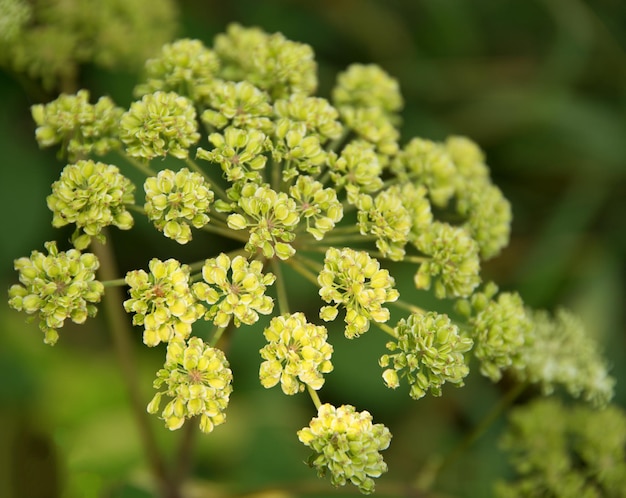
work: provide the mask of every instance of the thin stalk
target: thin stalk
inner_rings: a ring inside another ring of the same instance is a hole
[[[284,278],[282,271],[281,264],[275,259],[271,259],[271,266],[272,270],[276,276],[276,285],[277,297],[280,313],[289,313],[289,308],[287,292],[286,286]]]
[[[312,283],[317,287],[319,287],[319,284],[317,280],[317,276],[311,272],[300,263],[302,262],[297,261],[298,258],[294,257],[286,261],[287,265],[288,264],[303,277],[308,280]]]
[[[317,392],[307,384],[307,390],[317,410],[321,407],[321,402]]]
[[[132,409],[136,422],[141,440],[149,465],[163,497],[170,498],[177,498],[179,494],[177,489],[167,476],[166,466],[151,428],[151,423],[146,408],[146,402],[142,397],[131,338],[132,330],[122,307],[123,295],[120,287],[109,287],[103,297],[103,305],[124,381],[128,390]],[[102,280],[114,280],[118,273],[111,245],[104,245],[94,241],[92,248],[100,263],[99,276]]]
[[[118,149],[117,152],[122,158],[139,171],[148,177],[156,176],[156,172],[151,169],[148,165],[142,162]]]
[[[418,475],[413,484],[415,488],[420,491],[429,491],[443,470],[451,465],[481,437],[495,421],[523,392],[527,386],[525,383],[519,383],[507,392],[492,408],[472,431],[464,438],[446,455],[441,459],[437,461],[434,465],[428,466]]]
[[[201,228],[201,230],[220,235],[224,237],[236,240],[242,242],[248,242],[248,239],[243,232],[236,231],[226,226],[222,227],[214,223],[208,223]]]
[[[390,304],[397,307],[408,311],[412,313],[425,314],[426,312],[424,309],[406,302],[402,300],[398,300],[396,301],[390,302]]]
[[[226,193],[198,164],[190,158],[186,158],[185,161],[188,166],[194,171],[202,175],[208,183],[210,183],[212,188],[215,192],[220,197],[224,200],[228,201],[229,199]]]
[[[394,329],[385,323],[382,323],[374,322],[375,325],[383,331],[392,337],[397,339],[397,337],[394,331]]]

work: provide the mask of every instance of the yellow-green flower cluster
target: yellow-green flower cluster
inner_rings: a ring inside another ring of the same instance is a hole
[[[320,476],[330,475],[331,483],[335,486],[342,486],[349,482],[358,487],[361,493],[369,494],[374,491],[375,484],[373,479],[378,477],[388,470],[380,452],[388,448],[391,438],[389,430],[382,424],[373,424],[371,415],[368,411],[357,412],[352,405],[343,405],[337,408],[329,404],[324,404],[319,407],[317,417],[313,418],[308,426],[298,431],[299,440],[315,452],[309,459],[309,465],[315,468]]]
[[[295,200],[283,192],[277,192],[268,186],[249,183],[243,186],[240,197],[237,204],[241,213],[233,213],[227,218],[228,227],[234,230],[249,229],[249,239],[245,247],[248,252],[254,254],[258,249],[265,257],[270,258],[275,255],[284,261],[294,255],[295,249],[288,243],[294,240],[295,236],[294,230],[300,221]]]
[[[237,328],[242,323],[250,325],[256,322],[259,318],[258,313],[267,315],[273,311],[273,301],[271,297],[265,295],[266,287],[275,281],[275,276],[271,273],[263,274],[263,264],[259,261],[249,261],[241,256],[236,256],[232,260],[226,255],[222,253],[217,258],[207,259],[202,269],[202,274],[204,281],[195,283],[192,288],[195,295],[199,300],[204,301],[211,305],[205,315],[205,319],[213,320],[214,324],[220,327],[227,327],[232,317]],[[229,269],[231,273],[230,280],[228,276]]]
[[[100,156],[120,146],[118,134],[119,121],[124,111],[115,105],[109,97],[101,97],[96,104],[89,104],[89,91],[81,90],[74,95],[62,94],[55,100],[45,105],[39,104],[32,106],[31,111],[34,120],[37,125],[36,134],[37,141],[41,147],[48,147],[56,144],[60,144],[71,160],[93,153]]]
[[[148,405],[148,413],[158,413],[163,396],[172,398],[165,406],[161,414],[167,428],[171,430],[179,429],[187,419],[198,416],[200,420],[199,424],[202,432],[210,434],[216,426],[225,422],[226,417],[225,413],[232,390],[232,374],[227,359],[222,351],[204,344],[200,338],[194,337],[187,342],[179,338],[174,339],[168,344],[166,360],[163,369],[158,370],[154,385],[155,389],[165,388],[156,394]]]
[[[352,64],[338,76],[336,85],[333,91],[333,100],[338,107],[370,107],[379,108],[390,113],[398,112],[402,107],[403,101],[400,92],[398,82],[378,66],[373,64],[366,65],[360,64]]]
[[[420,267],[414,278],[416,287],[422,289],[430,289],[432,278],[435,278],[434,288],[435,294],[438,298],[453,297],[468,297],[480,283],[480,263],[477,243],[470,236],[465,229],[440,222],[434,222],[415,239],[414,243],[418,250],[429,257]]]
[[[261,364],[259,373],[261,384],[268,389],[279,383],[284,394],[292,395],[304,390],[306,385],[318,391],[324,384],[324,374],[334,370],[330,359],[334,348],[326,342],[327,336],[327,331],[325,327],[308,323],[303,312],[293,314],[274,317],[263,333],[269,343],[260,350],[260,355],[265,361]]]
[[[141,101],[133,102],[129,110],[120,119],[120,137],[126,147],[126,151],[129,156],[150,160],[156,157],[164,157],[168,155],[181,159],[186,159],[189,154],[188,148],[197,142],[200,138],[197,128],[196,112],[193,103],[188,99],[173,92],[157,92],[144,95]]]
[[[268,146],[266,135],[258,130],[229,127],[222,133],[213,133],[209,135],[209,140],[214,147],[211,152],[199,147],[197,153],[198,158],[219,164],[223,170],[224,176],[229,182],[249,181],[254,182],[261,182],[262,178],[259,172],[265,168],[267,157],[263,155]]]
[[[515,371],[523,380],[539,384],[545,394],[551,394],[557,386],[563,386],[573,397],[580,397],[596,405],[605,405],[612,398],[615,379],[609,375],[608,368],[595,342],[588,334],[581,319],[565,309],[558,309],[554,317],[545,311],[529,312],[533,322],[533,326],[521,351],[521,368]]]
[[[194,100],[200,99],[210,91],[212,81],[219,68],[219,60],[214,52],[206,47],[200,40],[182,39],[163,46],[158,57],[148,59],[145,64],[145,76],[146,82],[136,86],[135,93],[138,97],[158,91],[174,92]]]
[[[197,302],[190,290],[189,273],[189,267],[173,259],[164,261],[154,258],[149,263],[150,273],[140,270],[134,270],[127,273],[125,281],[129,286],[130,299],[124,301],[124,307],[127,312],[133,313],[133,324],[144,326],[143,341],[147,346],[155,346],[162,342],[168,342],[176,337],[185,339],[190,335],[193,323],[202,316],[205,310],[201,304]]]
[[[495,382],[501,379],[503,369],[510,368],[523,368],[523,362],[521,356],[522,348],[529,339],[533,326],[532,320],[528,315],[521,297],[516,293],[501,293],[495,299],[498,289],[494,283],[490,283],[485,286],[484,292],[475,292],[469,300],[457,303],[457,308],[468,317],[472,336],[475,342],[473,354],[481,363],[480,372]]]
[[[158,230],[162,231],[165,236],[182,244],[188,243],[192,238],[190,225],[200,229],[210,221],[208,214],[214,195],[209,186],[202,175],[184,168],[177,172],[166,169],[159,172],[156,177],[148,177],[143,185],[146,195],[144,208],[147,216]]]
[[[245,79],[259,88],[268,92],[273,99],[285,98],[292,94],[300,93],[308,95],[314,92],[317,86],[316,65],[312,48],[308,45],[288,40],[281,33],[269,34],[257,28],[245,28],[238,24],[231,24],[225,34],[218,35],[215,39],[214,48],[222,61],[222,69],[219,75],[224,79],[237,81]]]
[[[305,124],[307,134],[312,134],[318,137],[320,142],[323,143],[330,139],[338,139],[342,133],[342,126],[339,120],[339,113],[326,99],[315,97],[308,97],[302,94],[291,94],[288,99],[277,100],[274,104],[274,109],[275,113],[278,118],[285,118],[294,122],[300,122]]]
[[[257,129],[269,134],[273,130],[272,115],[272,108],[269,97],[266,93],[247,81],[234,82],[230,81],[214,81],[211,90],[206,99],[210,109],[206,109],[201,115],[202,122],[219,129],[229,126],[246,129]]]
[[[44,334],[44,343],[54,345],[58,339],[57,329],[62,327],[66,319],[78,324],[84,323],[87,317],[96,316],[97,309],[94,303],[99,303],[104,291],[104,285],[95,278],[95,273],[99,266],[99,262],[95,255],[90,253],[81,254],[77,249],[71,249],[66,252],[59,251],[55,242],[45,242],[47,255],[37,251],[32,252],[30,258],[23,257],[15,260],[14,265],[19,274],[20,284],[12,285],[9,290],[9,305],[15,310],[37,315],[39,319],[39,328]]]
[[[306,222],[306,231],[310,233],[316,240],[322,240],[325,234],[334,228],[337,223],[343,218],[343,208],[341,204],[338,200],[336,190],[329,188],[324,189],[322,184],[311,177],[302,175],[304,176],[299,176],[295,184],[290,187],[290,195],[295,200],[298,207],[297,212]]]
[[[498,482],[495,491],[499,498],[516,498],[536,496],[572,498],[577,497],[623,497],[626,489],[626,413],[614,405],[602,410],[594,410],[586,406],[565,406],[554,398],[535,400],[529,405],[516,408],[510,416],[510,425],[501,440],[501,445],[508,453],[517,475],[516,479],[509,482]]]
[[[338,157],[333,154],[329,156],[329,163],[330,175],[338,189],[345,188],[348,194],[348,199],[351,203],[355,203],[359,193],[371,193],[380,190],[383,185],[381,177],[383,168],[372,144],[362,140],[357,140],[351,142],[344,147]]]
[[[306,123],[300,122],[294,122],[283,118],[277,122],[273,137],[272,157],[275,161],[284,162],[282,177],[283,181],[288,181],[297,175],[300,171],[311,174],[320,174],[321,166],[326,162],[327,154],[321,146],[320,141],[317,135],[307,135]]]
[[[326,321],[334,320],[338,313],[338,307],[341,303],[346,310],[345,320],[346,324],[345,335],[349,338],[357,337],[368,330],[370,325],[370,320],[381,323],[388,321],[390,317],[389,310],[383,307],[383,303],[396,301],[400,295],[394,287],[394,280],[386,269],[381,269],[379,262],[364,251],[358,251],[348,248],[341,249],[331,248],[326,251],[323,270],[319,273],[318,280],[320,287],[319,294],[325,302],[335,304],[331,306],[324,306],[320,311],[320,317]]]
[[[447,382],[463,387],[463,380],[470,371],[463,355],[472,348],[473,342],[471,338],[463,336],[447,315],[434,312],[413,313],[406,319],[401,320],[393,331],[398,340],[387,342],[387,349],[394,353],[382,355],[378,364],[387,369],[383,372],[383,378],[387,387],[394,389],[400,385],[400,378],[406,377],[410,387],[410,396],[414,399],[420,399],[429,391],[435,396],[441,396],[443,384]]]
[[[375,198],[365,194],[360,195],[357,204],[359,209],[358,216],[358,226],[362,235],[374,235],[376,239],[376,246],[384,256],[396,261],[402,260],[405,254],[404,247],[408,241],[412,225],[411,213],[404,207],[399,186],[395,185],[378,193]]]
[[[101,232],[104,227],[113,225],[125,231],[133,227],[133,219],[125,206],[134,204],[134,186],[131,181],[122,175],[117,167],[90,160],[81,160],[64,168],[59,179],[52,184],[52,194],[47,197],[47,205],[53,213],[53,227],[61,227],[71,223],[76,223],[76,229],[72,236],[72,242],[77,249],[82,250],[89,246],[92,236],[103,243],[106,239]]]

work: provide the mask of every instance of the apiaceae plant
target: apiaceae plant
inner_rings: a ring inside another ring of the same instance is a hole
[[[392,433],[363,407],[325,403],[319,393],[334,363],[349,360],[335,357],[328,325],[335,321],[351,341],[365,334],[385,334],[387,343],[379,358],[380,382],[417,400],[427,395],[441,396],[446,388],[461,387],[471,371],[497,383],[505,373],[519,386],[535,384],[547,395],[559,387],[599,408],[609,403],[615,384],[598,349],[575,316],[565,310],[553,314],[527,309],[518,293],[500,291],[495,283],[481,279],[481,262],[497,256],[510,240],[511,205],[492,181],[482,150],[467,137],[452,136],[440,142],[417,137],[400,144],[399,122],[403,102],[397,81],[376,65],[353,64],[338,75],[329,99],[315,95],[317,84],[316,64],[312,47],[257,29],[233,24],[208,47],[198,40],[184,39],[165,45],[159,55],[146,61],[143,81],[135,87],[135,101],[125,110],[104,95],[93,103],[86,89],[31,108],[40,147],[58,146],[67,163],[47,199],[54,227],[74,227],[68,249],[53,241],[14,262],[20,281],[9,289],[9,305],[36,318],[46,344],[55,345],[66,320],[81,324],[97,313],[100,301],[118,287],[127,289],[123,309],[142,330],[145,346],[164,348],[164,365],[155,373],[154,396],[146,406],[170,431],[195,423],[207,435],[226,422],[236,371],[231,371],[225,346],[231,336],[269,315],[258,365],[260,385],[290,395],[307,392],[313,407],[310,424],[293,435],[309,450],[308,464],[337,487],[350,483],[366,494],[374,491],[375,480],[388,470],[382,454],[392,443]],[[203,261],[149,258],[145,267],[112,277],[107,269],[110,250],[109,229],[132,230],[137,216],[145,216],[162,235],[182,245],[193,244],[194,233],[205,230],[226,244],[208,246]],[[285,267],[318,289],[320,304],[315,314],[295,309],[284,273]],[[504,496],[527,496],[542,488],[546,475],[498,488]],[[593,484],[581,477],[570,489],[604,490],[604,480],[594,474]],[[214,327],[206,338],[194,333],[194,323],[208,320]],[[123,173],[133,167],[146,177],[142,185],[136,185]],[[411,290],[399,291],[400,273],[413,275]],[[432,292],[443,306],[425,309],[425,292]],[[177,159],[177,168],[163,167],[165,157]],[[608,481],[617,490],[619,473],[612,472]]]

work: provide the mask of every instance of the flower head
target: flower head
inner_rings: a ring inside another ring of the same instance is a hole
[[[228,256],[222,253],[216,258],[206,260],[202,270],[204,282],[198,282],[193,285],[193,291],[199,300],[204,301],[211,305],[205,315],[205,319],[213,320],[214,324],[220,327],[228,326],[232,317],[236,327],[243,323],[249,325],[255,323],[259,318],[258,313],[265,314],[271,313],[273,309],[273,301],[271,297],[265,295],[266,287],[274,282],[275,276],[271,273],[263,274],[263,264],[259,261],[247,261],[243,256],[237,256],[231,260]],[[229,269],[232,275],[228,279]]]
[[[292,198],[296,201],[298,214],[306,221],[306,231],[313,235],[316,240],[322,240],[325,234],[334,228],[335,224],[339,222],[343,216],[343,209],[342,204],[338,201],[336,190],[329,188],[323,188],[323,185],[309,176],[302,175],[298,177],[297,181],[290,187],[289,191]]]
[[[371,415],[368,411],[357,412],[353,406],[343,405],[337,408],[329,404],[324,404],[319,407],[317,417],[313,418],[308,426],[298,432],[298,439],[315,452],[309,459],[309,465],[315,467],[320,477],[330,473],[331,483],[335,486],[342,486],[349,482],[358,487],[362,493],[367,494],[374,492],[374,479],[388,470],[380,451],[387,449],[391,440],[391,434],[383,424],[373,424]]]
[[[273,387],[280,382],[284,394],[295,394],[304,390],[306,385],[318,391],[324,383],[323,374],[332,371],[333,366],[330,360],[334,348],[326,342],[327,336],[326,328],[308,323],[303,313],[274,317],[264,331],[264,335],[269,343],[260,350],[261,357],[265,360],[260,366],[260,379],[263,386],[267,388]]]
[[[179,338],[174,339],[168,344],[166,361],[163,368],[158,371],[154,384],[155,389],[163,389],[154,396],[147,409],[149,413],[158,413],[163,395],[172,398],[163,409],[161,416],[169,430],[179,429],[187,419],[196,416],[200,416],[200,428],[202,432],[209,433],[218,425],[222,424],[226,417],[225,413],[232,390],[232,375],[227,359],[222,351],[208,346],[198,337],[193,337],[187,343]]]
[[[64,168],[59,179],[52,184],[52,194],[47,197],[47,205],[53,213],[52,226],[61,227],[71,223],[76,223],[76,230],[72,236],[72,242],[78,250],[86,249],[94,236],[103,243],[105,238],[101,232],[104,227],[113,225],[123,230],[129,230],[133,225],[133,219],[125,206],[134,204],[134,184],[120,173],[117,167],[89,160],[81,160]]]
[[[58,251],[56,242],[45,242],[47,255],[37,251],[32,252],[30,258],[20,258],[15,261],[15,268],[19,273],[20,284],[13,285],[9,290],[9,305],[18,311],[24,311],[28,314],[37,314],[39,318],[39,327],[45,335],[44,340],[46,344],[54,345],[58,339],[57,329],[61,328],[68,317],[73,323],[83,324],[87,317],[95,317],[97,310],[95,303],[99,302],[104,292],[104,285],[95,278],[95,273],[99,266],[99,262],[95,255],[90,253],[81,254],[77,249],[71,249],[66,252]]]
[[[53,101],[45,105],[41,104],[34,105],[31,109],[33,118],[37,124],[36,137],[40,147],[47,147],[60,143],[66,148],[69,158],[73,159],[78,156],[91,154],[102,155],[120,146],[120,141],[118,137],[120,119],[124,111],[115,105],[109,97],[101,97],[96,104],[89,104],[89,91],[81,90],[74,95],[63,94]]]
[[[158,91],[154,93],[144,95],[142,99],[131,104],[130,109],[122,117],[120,123],[120,136],[126,147],[126,152],[131,156],[149,160],[158,157],[163,157],[170,155],[180,159],[185,159],[189,156],[188,148],[199,140],[200,136],[197,130],[196,112],[192,102],[188,99],[173,92],[166,92]]]
[[[380,67],[374,64],[365,65],[361,64],[352,64],[338,76],[336,85],[333,91],[333,100],[338,107],[348,106],[353,107],[371,107],[378,108],[391,113],[399,111],[403,104],[397,80],[393,78]]]
[[[464,377],[469,373],[469,368],[463,355],[472,348],[473,343],[472,339],[461,335],[457,326],[453,324],[447,315],[432,312],[411,314],[407,320],[402,319],[393,330],[398,340],[387,342],[387,348],[394,353],[382,355],[379,363],[383,367],[389,367],[383,373],[383,378],[387,386],[394,389],[399,386],[399,379],[405,376],[410,386],[410,396],[414,399],[421,399],[429,389],[434,396],[441,396],[443,384],[447,382],[462,386]]]
[[[144,184],[146,199],[144,208],[148,217],[161,232],[167,237],[175,240],[182,245],[189,242],[192,238],[190,225],[200,229],[210,221],[208,214],[214,195],[202,175],[184,168],[177,172],[166,169],[159,172],[157,176],[147,178]]]
[[[182,265],[174,259],[163,261],[153,258],[149,264],[150,273],[140,270],[135,270],[127,273],[125,280],[130,287],[129,292],[131,297],[124,302],[124,307],[127,312],[134,313],[133,324],[144,326],[143,342],[149,346],[154,346],[162,342],[167,342],[176,337],[185,339],[190,335],[193,323],[203,315],[204,307],[197,302],[190,290],[189,281],[189,267]]]
[[[352,339],[369,330],[370,320],[377,322],[386,322],[390,318],[389,310],[381,305],[387,302],[392,302],[398,300],[399,294],[394,287],[394,280],[386,269],[381,269],[379,263],[366,252],[347,248],[341,249],[331,248],[326,251],[323,269],[318,276],[318,280],[320,287],[319,293],[323,300],[335,306],[324,306],[320,311],[320,317],[326,321],[333,320],[337,314],[337,307],[340,303],[346,308],[346,314],[345,321],[347,325],[345,331],[345,336]]]

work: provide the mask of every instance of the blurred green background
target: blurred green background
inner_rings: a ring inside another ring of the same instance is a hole
[[[511,244],[501,256],[485,265],[485,274],[506,289],[517,289],[530,306],[551,309],[565,304],[579,314],[606,352],[618,382],[615,403],[626,407],[626,316],[625,277],[626,229],[626,3],[621,0],[270,0],[179,0],[179,37],[199,38],[207,44],[233,20],[312,45],[319,65],[320,95],[327,96],[336,74],[352,62],[377,63],[398,79],[404,96],[403,142],[416,135],[440,141],[451,133],[470,136],[484,148],[495,181],[513,204],[514,220]],[[147,497],[149,479],[124,388],[102,316],[80,327],[66,327],[54,349],[45,346],[36,326],[0,302],[0,497]],[[227,423],[196,442],[192,467],[196,496],[213,497],[227,491],[243,496],[274,497],[350,494],[350,489],[335,491],[302,463],[308,454],[294,435],[313,415],[311,402],[306,396],[290,397],[260,388],[257,378],[261,328],[237,331],[229,354],[236,381]],[[430,456],[445,450],[495,404],[501,389],[471,374],[464,389],[444,388],[443,398],[412,401],[402,393],[384,389],[377,360],[385,340],[372,333],[349,344],[334,334],[336,367],[322,392],[322,400],[366,408],[396,436],[385,456],[391,470],[377,482],[378,496],[402,496],[400,483],[410,482]],[[45,199],[62,166],[52,151],[38,149],[28,108],[40,98],[12,74],[0,71],[0,210],[4,229],[0,246],[0,278],[5,289],[17,280],[12,261],[42,248],[45,240],[66,240],[70,232],[53,230]],[[492,481],[509,472],[496,445],[502,419],[440,480],[441,496],[490,497]],[[132,235],[112,233],[122,270],[145,267],[151,257],[164,257],[179,249],[145,226]],[[119,105],[128,106],[139,71],[107,71],[88,65],[81,68],[79,85],[91,89],[92,99],[108,93]],[[146,401],[151,395],[151,381],[163,358],[163,350],[142,348],[138,331],[136,346]],[[184,253],[190,262],[217,253],[210,240],[198,240]],[[160,442],[172,459],[177,437],[155,421]],[[314,287],[296,284],[300,301],[305,304]]]

